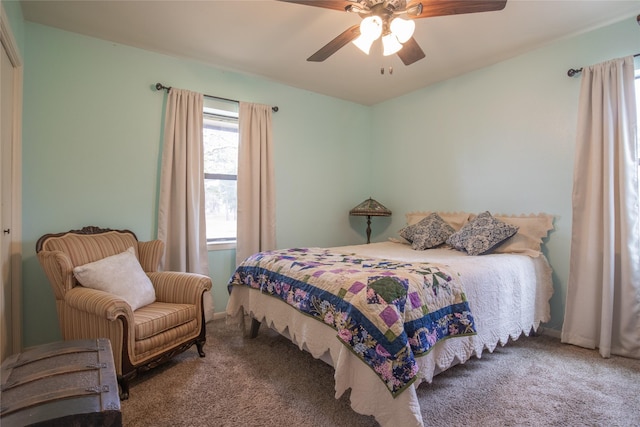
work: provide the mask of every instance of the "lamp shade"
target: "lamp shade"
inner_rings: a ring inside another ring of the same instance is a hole
[[[377,201],[371,198],[369,198],[350,210],[349,214],[355,216],[389,216],[393,213],[383,205]]]
[[[358,205],[349,211],[349,214],[353,216],[367,216],[367,227],[366,231],[367,237],[367,243],[370,243],[371,229],[371,216],[390,216],[392,212],[376,200],[369,198]]]
[[[375,40],[366,38],[364,35],[360,35],[359,37],[355,39],[352,43],[357,47],[363,52],[368,55],[370,51],[370,49],[372,45]]]
[[[374,16],[376,15],[364,18],[360,25],[360,29],[361,35],[368,39],[372,40],[376,40],[382,34],[382,30],[383,24],[382,19],[378,16]]]
[[[379,38],[382,33],[382,28],[383,24],[381,18],[377,16],[370,16],[362,20],[360,27],[360,36],[353,41],[352,43],[365,53],[368,55],[373,42]]]
[[[392,32],[382,37],[383,47],[383,56],[388,56],[398,52],[402,48],[402,44],[398,40],[396,36]]]
[[[412,20],[407,20],[397,17],[391,21],[390,28],[391,32],[395,35],[400,43],[404,43],[408,41],[412,36],[414,32],[415,28],[415,22]]]

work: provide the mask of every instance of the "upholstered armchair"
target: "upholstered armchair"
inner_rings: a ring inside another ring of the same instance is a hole
[[[129,394],[129,381],[141,371],[150,369],[195,345],[200,356],[205,357],[203,349],[206,339],[206,333],[203,308],[203,294],[213,286],[209,277],[193,273],[157,271],[164,249],[164,243],[160,241],[139,242],[135,234],[128,230],[113,230],[87,226],[81,230],[74,230],[64,233],[43,235],[36,243],[37,255],[54,291],[60,329],[64,340],[110,338],[122,399],[127,399]]]

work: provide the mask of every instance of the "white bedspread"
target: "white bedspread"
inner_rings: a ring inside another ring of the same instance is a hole
[[[549,301],[553,292],[551,269],[544,255],[534,258],[524,255],[501,254],[472,256],[450,249],[435,249],[415,252],[409,245],[391,242],[371,244],[333,248],[340,251],[395,260],[436,262],[448,265],[460,275],[476,323],[477,335],[446,340],[439,343],[427,355],[417,358],[420,369],[418,381],[394,399],[377,375],[336,338],[336,331],[330,327],[298,312],[282,301],[246,287],[234,287],[227,306],[227,314],[233,317],[242,312],[246,313],[287,337],[302,349],[332,365],[335,369],[335,397],[339,398],[346,390],[351,389],[351,407],[358,413],[374,416],[382,426],[423,426],[423,419],[415,389],[421,382],[431,382],[435,375],[458,363],[463,363],[475,354],[479,358],[484,350],[493,351],[498,344],[505,345],[510,338],[516,339],[522,334],[528,335],[531,329],[537,329],[540,323],[550,321]]]

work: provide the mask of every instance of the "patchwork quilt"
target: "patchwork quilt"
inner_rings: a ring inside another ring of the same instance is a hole
[[[292,248],[258,253],[248,258],[237,268],[228,285],[230,293],[234,286],[248,286],[281,300],[303,313],[323,322],[336,330],[338,339],[375,371],[395,398],[417,378],[418,368],[415,358],[426,354],[440,340],[476,334],[474,320],[459,277],[443,265],[430,263],[410,263],[336,252],[319,248]]]

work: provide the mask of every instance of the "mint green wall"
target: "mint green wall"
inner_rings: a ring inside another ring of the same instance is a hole
[[[373,149],[373,164],[388,173],[373,176],[372,184],[380,198],[399,214],[415,210],[441,210],[519,214],[544,212],[555,215],[555,227],[546,244],[546,253],[554,270],[555,293],[552,302],[552,318],[547,327],[560,330],[563,321],[570,249],[572,177],[580,77],[570,78],[566,75],[568,69],[640,52],[640,28],[633,17],[620,23],[556,43],[532,52],[389,101],[373,107],[373,122],[386,124],[374,128]],[[403,215],[395,215],[387,234],[392,236],[404,223]]]
[[[546,212],[556,215],[555,228],[545,247],[554,270],[555,287],[550,328],[559,329],[562,322],[570,246],[572,170],[579,78],[567,78],[566,69],[638,52],[639,29],[634,18],[564,41],[372,107],[361,106],[257,78],[25,22],[23,47],[25,55],[23,142],[24,341],[27,346],[59,338],[53,295],[34,254],[35,241],[43,233],[66,230],[90,224],[135,230],[141,240],[155,238],[158,173],[164,96],[151,88],[157,82],[214,95],[280,106],[274,117],[278,246],[330,246],[363,242],[365,218],[348,218],[347,210],[371,195],[394,211],[392,218],[374,218],[372,241],[392,236],[403,224],[405,211],[423,209],[482,211],[513,213]],[[227,300],[225,283],[234,266],[234,251],[209,252],[216,311],[222,311]]]
[[[276,173],[277,239],[279,246],[339,245],[362,241],[362,231],[346,220],[348,209],[369,195],[369,138],[370,108],[248,76],[216,69],[200,64],[25,22],[26,45],[24,84],[23,157],[24,343],[28,346],[59,338],[53,294],[35,255],[35,242],[43,233],[63,231],[89,225],[132,229],[142,241],[155,237],[162,122],[165,95],[151,88],[156,82],[218,96],[279,106],[280,111],[273,115]],[[209,253],[215,310],[223,312],[226,302],[226,284],[234,265],[234,250]]]

